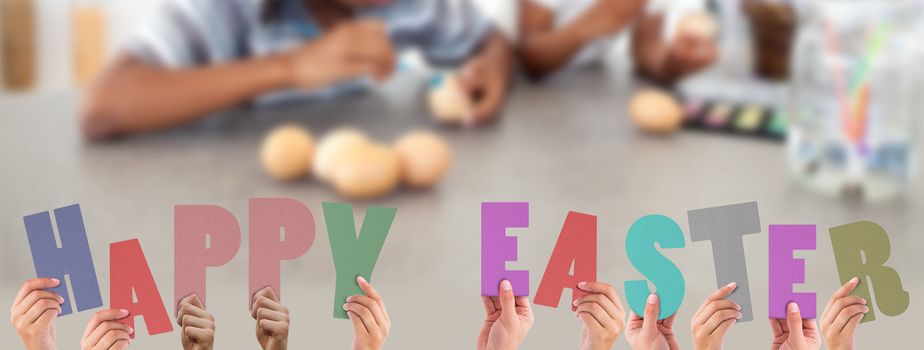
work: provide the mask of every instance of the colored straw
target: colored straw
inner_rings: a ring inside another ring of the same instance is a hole
[[[838,62],[833,62],[832,66],[835,84],[835,88],[839,110],[841,115],[841,121],[843,133],[849,138],[854,134],[849,111],[849,105],[847,97],[846,85],[844,69],[843,65]],[[826,42],[829,53],[834,57],[840,59],[840,50],[836,33],[831,23],[826,21],[824,24],[826,35]]]

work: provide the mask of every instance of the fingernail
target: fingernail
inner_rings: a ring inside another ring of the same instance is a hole
[[[131,327],[129,327],[128,330],[130,334],[133,334],[134,333],[134,329]]]
[[[125,309],[119,309],[121,316],[123,316],[123,317],[128,315],[129,313],[129,311]]]
[[[342,309],[347,310],[348,310],[347,304],[343,304],[342,307]]]
[[[358,275],[356,279],[359,284],[366,284],[367,282],[365,278],[361,275]]]
[[[741,310],[741,306],[737,304],[735,304],[736,311],[737,310]]]
[[[729,283],[724,287],[732,289],[736,288],[737,285],[736,282],[733,282]]]
[[[853,277],[853,278],[849,280],[849,283],[853,285],[856,285],[859,281],[860,280],[856,277]]]
[[[572,305],[576,307],[577,305],[578,307],[578,300],[574,300],[572,303]]]
[[[742,318],[742,313],[738,312],[736,315],[736,319],[738,319]]]
[[[347,302],[351,302],[351,301],[353,298],[353,296],[349,296],[345,298],[346,303]]]
[[[64,298],[59,295],[58,297],[57,295],[57,299],[59,304],[63,304],[64,302]]]
[[[863,312],[864,314],[869,312],[869,308],[868,307],[864,307],[863,310]]]
[[[861,304],[865,305],[867,304],[867,300],[862,298],[861,299]]]
[[[60,280],[56,278],[51,278],[51,281],[56,285],[60,284]]]
[[[658,298],[657,294],[651,293],[647,299],[647,304],[656,304],[658,300]]]
[[[795,313],[799,312],[799,308],[798,304],[794,302],[790,302],[787,307],[789,313]]]
[[[577,285],[578,288],[582,289],[586,287],[587,286],[587,282],[579,282]]]
[[[501,289],[505,291],[509,291],[512,290],[512,286],[510,282],[507,280],[502,280],[501,283]]]

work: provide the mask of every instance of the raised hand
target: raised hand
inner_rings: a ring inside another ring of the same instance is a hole
[[[515,297],[509,281],[504,280],[499,284],[499,297],[482,297],[486,315],[485,320],[478,337],[477,350],[508,350],[517,349],[522,342],[534,322],[533,315],[528,297]]]
[[[81,339],[80,344],[82,350],[120,350],[128,348],[132,341],[131,336],[134,332],[134,329],[117,320],[119,320],[129,316],[129,311],[122,309],[109,309],[98,312],[91,318]]]
[[[181,332],[181,343],[184,350],[212,350],[215,336],[215,320],[212,314],[207,311],[196,294],[192,294],[180,300],[176,321],[180,328]]]
[[[736,289],[736,283],[732,282],[709,295],[696,312],[691,321],[691,330],[694,341],[694,350],[718,350],[723,348],[724,337],[732,326],[742,317],[739,305],[733,301],[723,299]]]
[[[580,290],[590,293],[574,301],[572,305],[576,306],[575,315],[582,321],[581,350],[611,349],[620,334],[625,328],[625,313],[620,300],[611,285],[600,282],[580,282],[577,286]]]
[[[356,281],[365,295],[356,294],[346,298],[346,302],[343,306],[352,322],[354,330],[353,350],[376,350],[381,349],[389,333],[391,322],[383,301],[379,293],[361,276],[357,276]]]
[[[787,306],[787,317],[785,320],[779,319],[770,319],[771,328],[774,336],[771,346],[771,350],[816,350],[820,348],[821,344],[821,340],[816,323],[816,319],[802,319],[798,304],[794,302],[790,302]]]
[[[266,287],[255,293],[251,313],[252,317],[256,322],[255,331],[258,342],[263,350],[286,350],[288,337],[290,321],[289,312],[287,308],[279,303],[279,299],[270,287]]]
[[[662,320],[658,320],[659,308],[659,298],[657,294],[650,294],[647,299],[643,318],[630,311],[629,321],[626,329],[626,338],[633,350],[660,350],[664,349],[675,350],[680,348],[672,328],[676,314],[670,316]]]
[[[855,348],[854,341],[855,333],[858,326],[864,315],[870,310],[865,299],[857,296],[848,295],[855,289],[859,282],[858,278],[854,277],[836,291],[828,302],[821,319],[821,329],[828,349],[833,350],[852,350]]]
[[[10,309],[11,316],[10,321],[17,331],[26,349],[31,350],[40,350],[55,349],[55,333],[54,320],[61,312],[61,305],[65,300],[57,293],[45,290],[59,285],[60,281],[53,278],[37,278],[26,281],[20,289]]]

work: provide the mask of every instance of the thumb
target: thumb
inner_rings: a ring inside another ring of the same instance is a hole
[[[515,297],[513,292],[511,283],[507,280],[502,280],[500,284],[499,296],[501,307],[501,318],[516,318]]]
[[[657,294],[652,293],[648,296],[645,307],[644,312],[642,330],[644,332],[656,332],[658,316],[659,314],[659,298]]]
[[[798,304],[794,302],[790,302],[787,306],[787,315],[786,319],[789,330],[789,337],[790,343],[801,344],[805,342],[803,331],[803,323]]]

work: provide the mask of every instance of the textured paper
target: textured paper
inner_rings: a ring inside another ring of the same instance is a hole
[[[518,256],[517,247],[517,238],[506,235],[506,228],[527,228],[529,221],[529,204],[525,202],[483,202],[482,208],[482,296],[498,296],[499,283],[505,279],[510,282],[515,296],[529,296],[529,270],[506,270],[507,261],[516,261]]]
[[[139,242],[136,238],[110,244],[110,307],[114,309],[124,309],[130,312],[129,316],[118,321],[134,328],[134,317],[143,316],[149,336],[173,331],[172,324]],[[133,301],[133,293],[137,301]],[[137,332],[130,337],[135,337]]]
[[[829,228],[830,236],[840,279],[842,284],[854,277],[859,278],[859,284],[851,294],[862,297],[869,302],[870,310],[860,322],[866,322],[875,320],[874,305],[884,314],[890,316],[896,316],[906,312],[910,302],[910,294],[904,289],[899,275],[895,269],[885,265],[890,257],[890,240],[886,231],[878,224],[868,221],[862,221]],[[870,297],[870,284],[866,281],[871,281],[875,294],[875,304]]]
[[[49,212],[43,212],[23,217],[37,277],[58,279],[61,284],[49,290],[58,294],[64,299],[59,316],[67,315],[72,313],[70,297],[68,291],[65,275],[69,275],[77,310],[82,311],[99,307],[103,305],[98,282],[79,205],[75,204],[70,206],[55,209],[55,219],[61,244],[58,249]]]
[[[795,259],[792,254],[796,250],[816,250],[816,225],[769,225],[769,317],[773,319],[786,319],[786,308],[789,302],[797,302],[802,318],[816,318],[816,293],[810,292],[793,292],[793,283],[805,283],[805,264],[804,259]]]
[[[356,281],[356,277],[361,275],[368,281],[372,282],[372,273],[398,209],[372,206],[368,208],[364,217],[359,236],[357,237],[352,206],[346,204],[322,202],[336,273],[336,281],[333,312],[335,318],[348,319],[347,313],[342,307],[346,297],[363,293]]]
[[[760,233],[761,229],[757,201],[723,206],[692,210],[688,212],[691,241],[711,241],[716,279],[717,289],[734,281],[737,285],[736,289],[724,299],[735,301],[740,306],[742,316],[737,322],[745,322],[753,320],[753,316],[743,239],[743,235]]]
[[[268,286],[271,287],[280,300],[282,300],[281,279],[281,261],[294,259],[299,257],[309,250],[315,238],[315,223],[312,212],[302,202],[289,198],[252,198],[249,203],[249,289],[247,306],[249,311],[252,305],[253,296],[260,290]]]
[[[231,260],[239,250],[241,239],[240,226],[232,213],[222,207],[211,205],[176,205],[174,213],[174,229],[175,233],[174,242],[174,304],[175,316],[178,310],[180,300],[192,294],[196,294],[202,303],[206,306],[206,268],[222,266]]]
[[[572,289],[572,302],[587,294],[587,293],[577,288],[578,283],[584,281],[596,281],[597,255],[597,217],[592,215],[569,211],[535,296],[534,303],[557,308],[564,288]],[[572,309],[576,308],[572,304]]]
[[[656,245],[663,249],[681,248],[685,247],[685,239],[681,229],[674,220],[662,215],[647,215],[634,222],[628,232],[626,239],[626,250],[628,258],[637,271],[645,276],[647,280],[633,280],[625,281],[624,285],[628,304],[637,315],[644,315],[644,310],[648,296],[651,292],[648,285],[649,280],[654,285],[660,302],[658,319],[664,319],[675,313],[682,303],[685,292],[685,282],[682,274],[678,267],[658,251]]]

